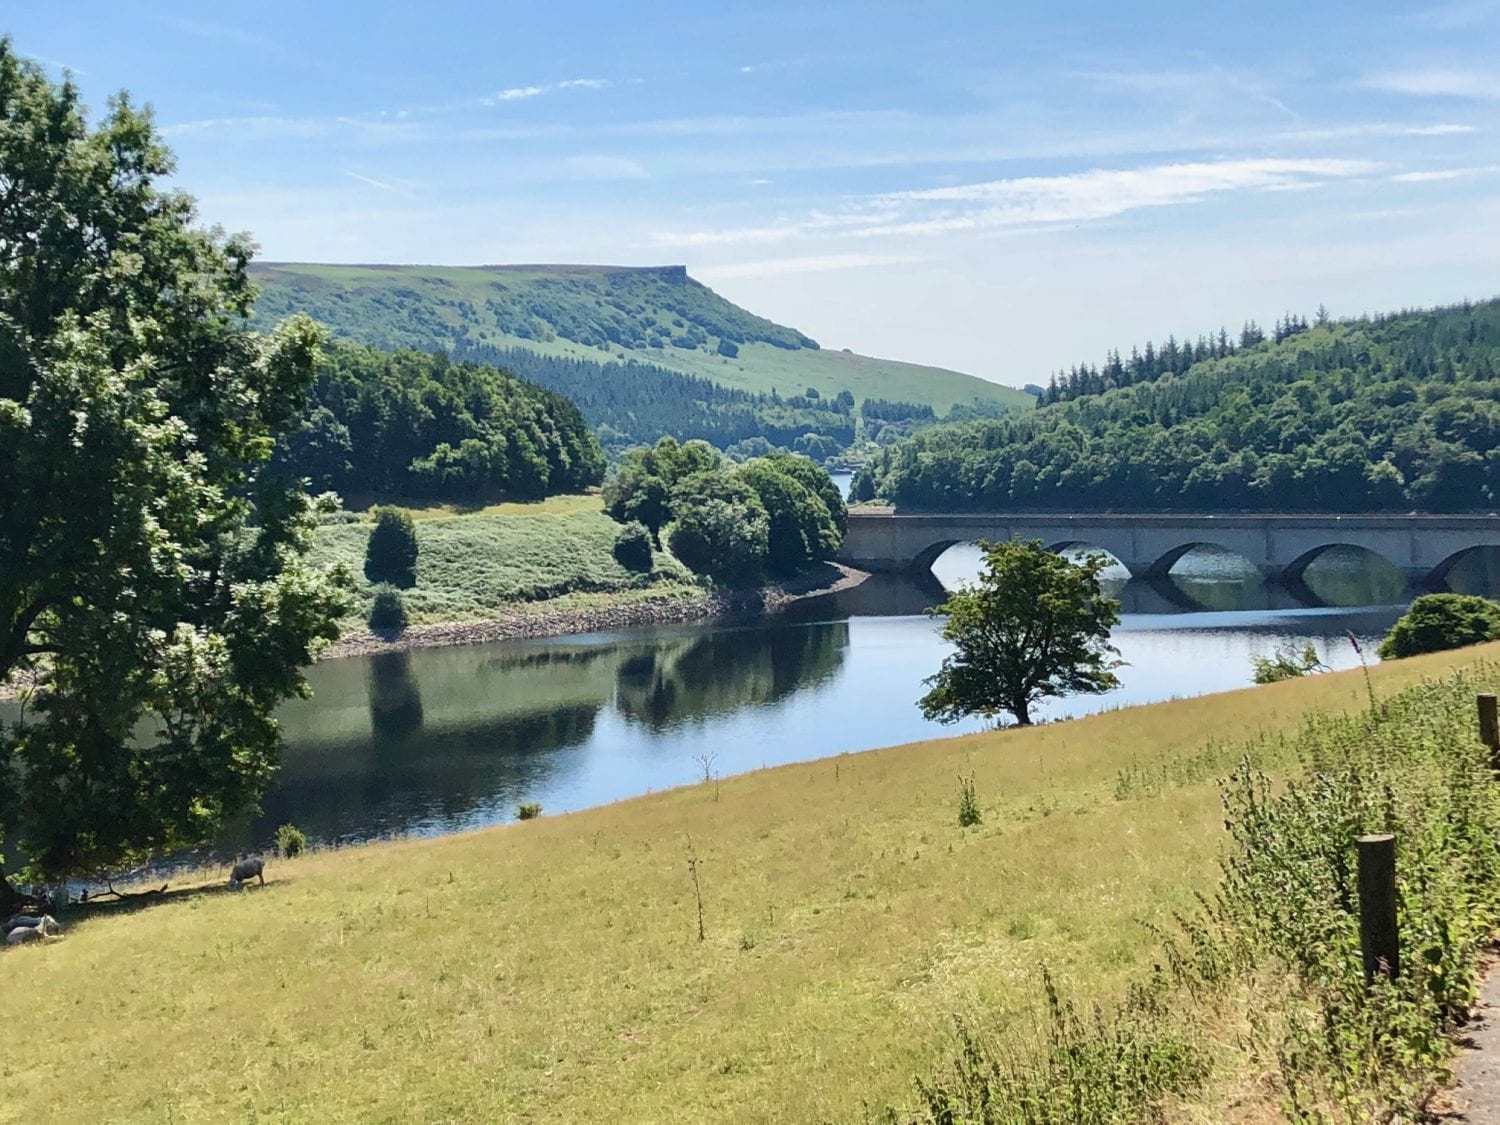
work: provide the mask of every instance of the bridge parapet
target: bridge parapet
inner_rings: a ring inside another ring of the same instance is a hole
[[[852,510],[840,560],[865,570],[896,571],[927,568],[952,544],[978,540],[1039,539],[1056,551],[1072,546],[1108,551],[1136,577],[1163,576],[1182,556],[1195,547],[1216,547],[1241,555],[1268,577],[1299,573],[1316,556],[1333,545],[1362,548],[1382,557],[1416,581],[1441,580],[1460,555],[1479,547],[1500,547],[1500,515],[1288,514],[932,513],[865,508]]]

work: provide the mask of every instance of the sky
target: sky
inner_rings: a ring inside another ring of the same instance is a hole
[[[150,105],[179,162],[174,184],[198,198],[203,222],[253,232],[265,260],[472,265],[529,262],[679,264],[732,300],[834,347],[946,366],[1017,386],[1108,350],[1326,307],[1338,316],[1500,295],[1500,0],[1423,3],[922,3],[425,3],[346,2],[158,3],[6,0],[0,30],[58,79],[67,69],[96,111],[119,89]]]

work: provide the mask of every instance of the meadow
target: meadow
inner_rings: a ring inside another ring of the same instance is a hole
[[[450,507],[408,508],[416,524],[419,547],[416,586],[402,592],[408,614],[414,625],[487,620],[539,602],[570,606],[649,599],[703,598],[690,573],[667,554],[657,552],[651,573],[633,573],[615,560],[611,551],[620,527],[605,514],[598,494],[559,495],[533,503],[504,503],[464,512]],[[373,524],[368,513],[318,527],[309,557],[315,566],[345,564],[358,580],[353,626],[367,616],[374,587],[362,575],[365,547]]]
[[[1112,1001],[1161,957],[1161,933],[1215,883],[1226,840],[1219,780],[1248,749],[1272,774],[1288,765],[1285,740],[1315,712],[1354,712],[1423,680],[1466,668],[1493,680],[1498,644],[1358,671],[1104,714],[1059,724],[933,741],[749,773],[582,812],[437,840],[393,842],[270,862],[267,888],[228,893],[219,871],[163,900],[73,919],[64,940],[0,957],[0,983],[10,1011],[47,1013],[33,1033],[13,1035],[0,1059],[0,1120],[654,1120],[846,1120],[915,1101],[914,1077],[942,1073],[955,1053],[954,1015],[1012,1044],[1040,1034],[1044,969],[1077,1002]],[[1261,1070],[1232,1055],[1253,1006],[1243,997],[1216,1017],[1227,1061],[1172,1116],[1173,1121],[1265,1120],[1278,1112]],[[959,777],[972,778],[982,821],[958,826]]]

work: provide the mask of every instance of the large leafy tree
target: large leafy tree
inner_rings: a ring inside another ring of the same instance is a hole
[[[918,703],[927,718],[950,722],[975,714],[989,717],[1008,712],[1019,725],[1031,725],[1031,707],[1042,699],[1080,693],[1097,695],[1116,687],[1117,652],[1109,643],[1110,628],[1118,622],[1118,603],[1103,593],[1098,577],[1108,560],[1096,555],[1077,563],[1047,550],[1038,540],[982,544],[986,557],[977,583],[952,594],[935,612],[947,616],[942,636],[956,646],[937,673],[926,681],[932,688]]]
[[[253,248],[245,238],[198,231],[193,201],[157,185],[174,167],[148,115],[121,94],[91,127],[70,81],[55,85],[0,38],[0,641],[0,681],[24,685],[21,719],[0,730],[0,837],[16,841],[37,878],[102,872],[208,838],[227,816],[255,802],[278,762],[279,738],[271,712],[280,701],[306,689],[299,671],[334,634],[343,603],[342,579],[303,566],[315,505],[300,487],[262,473],[278,436],[299,418],[319,350],[320,334],[310,321],[295,318],[267,337],[246,330],[254,293],[245,269]]]

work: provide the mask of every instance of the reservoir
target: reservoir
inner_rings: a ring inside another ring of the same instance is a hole
[[[286,704],[280,716],[287,743],[286,762],[259,816],[235,826],[216,851],[265,847],[278,824],[294,823],[319,844],[341,844],[399,835],[445,833],[513,820],[519,803],[536,802],[550,815],[743,771],[981,729],[981,721],[946,726],[925,721],[915,703],[948,650],[927,608],[977,571],[978,549],[961,544],[938,561],[931,581],[875,575],[858,587],[799,607],[799,613],[748,625],[696,625],[394,653],[326,661],[308,671],[314,697]],[[1193,557],[1163,583],[1112,582],[1124,612],[1113,638],[1125,663],[1115,692],[1046,702],[1035,713],[1039,720],[1058,720],[1107,709],[1243,687],[1251,684],[1251,656],[1311,643],[1331,669],[1357,665],[1356,637],[1366,660],[1413,593],[1395,576],[1360,558],[1321,558],[1297,597],[1247,576],[1229,558]],[[1493,575],[1480,567],[1451,581],[1474,592],[1495,592]]]

